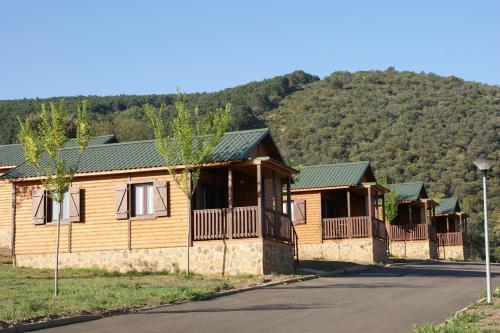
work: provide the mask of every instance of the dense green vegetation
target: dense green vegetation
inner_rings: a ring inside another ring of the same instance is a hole
[[[285,156],[295,163],[306,164],[362,160],[371,160],[378,178],[398,182],[403,181],[422,180],[426,182],[429,194],[433,196],[457,196],[461,199],[462,205],[471,216],[469,220],[470,237],[473,247],[472,256],[479,256],[483,247],[480,222],[482,218],[481,181],[472,161],[482,153],[498,160],[500,144],[500,88],[477,83],[467,82],[454,77],[441,77],[431,74],[420,74],[409,72],[398,72],[390,67],[387,71],[353,72],[337,72],[322,80],[309,84],[303,89],[285,98],[278,108],[265,115]],[[489,202],[493,249],[496,260],[500,260],[500,169],[496,163],[489,181]]]
[[[315,76],[300,71],[290,74],[213,93],[189,94],[186,103],[199,105],[202,109],[211,110],[229,103],[234,107],[232,129],[246,129],[269,126],[284,154],[294,165],[303,165],[362,160],[371,160],[379,178],[391,181],[424,180],[432,196],[459,196],[464,209],[470,214],[469,226],[473,257],[482,256],[482,209],[480,176],[471,161],[482,153],[498,160],[499,155],[500,105],[500,87],[464,81],[458,78],[398,71],[390,68],[385,71],[337,72],[321,80]],[[173,115],[175,96],[169,95],[85,97],[89,102],[93,134],[116,133],[121,141],[152,138],[142,106],[147,103],[157,106],[165,102]],[[3,125],[0,134],[0,144],[13,142],[18,129],[15,118],[18,114],[24,116],[37,111],[43,99],[0,101],[0,117]],[[496,163],[489,181],[489,202],[493,249],[496,260],[500,260],[500,169]],[[70,110],[80,97],[70,97],[65,99]]]

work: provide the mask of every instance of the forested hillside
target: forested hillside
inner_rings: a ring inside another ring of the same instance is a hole
[[[231,103],[233,111],[233,121],[231,129],[244,129],[265,127],[263,113],[277,107],[282,99],[288,95],[300,89],[306,84],[319,80],[319,77],[298,71],[293,73],[258,82],[255,82],[213,93],[199,93],[186,95],[186,103],[193,105],[198,105],[202,110],[212,110],[227,103]],[[143,106],[148,103],[157,106],[163,103],[169,104],[169,109],[174,112],[175,95],[122,95],[118,96],[86,96],[64,97],[65,102],[68,110],[75,110],[77,101],[87,99],[91,113],[92,131],[94,135],[99,135],[115,133],[120,141],[127,141],[151,138],[152,134],[147,124]],[[58,98],[50,99],[29,99],[0,101],[0,119],[2,123],[2,129],[0,133],[0,144],[15,142],[18,129],[17,116],[25,117],[40,109],[41,104],[57,100]],[[70,134],[74,129],[68,126]]]
[[[198,105],[205,111],[231,102],[234,112],[232,129],[248,129],[266,126],[270,127],[284,155],[293,165],[300,165],[362,160],[371,160],[378,176],[393,181],[424,180],[430,193],[435,196],[458,196],[471,217],[469,221],[474,255],[479,255],[482,248],[481,237],[481,208],[479,175],[471,163],[480,153],[499,160],[500,88],[477,83],[467,82],[457,78],[397,71],[389,67],[387,71],[337,72],[321,80],[315,76],[299,71],[290,74],[213,93],[190,94],[186,96],[188,104]],[[173,114],[174,95],[146,95],[148,96],[65,97],[68,109],[73,110],[76,100],[87,99],[92,113],[92,129],[94,134],[116,133],[121,141],[150,138],[152,134],[147,126],[142,106],[147,102],[157,106],[163,102],[169,104]],[[0,118],[2,125],[0,144],[15,141],[17,130],[16,115],[26,116],[39,108],[44,99],[0,101]],[[496,259],[500,261],[500,167],[496,164],[489,181],[489,192],[493,239]]]
[[[351,73],[337,72],[322,80],[309,84],[304,89],[285,98],[278,108],[266,114],[266,119],[285,155],[295,164],[309,164],[364,160],[371,160],[378,177],[398,182],[402,181],[425,180],[430,194],[436,197],[445,196],[458,196],[466,210],[472,215],[469,221],[475,256],[482,247],[480,222],[482,202],[480,196],[481,185],[478,173],[471,162],[482,153],[498,160],[500,143],[500,88],[476,83],[466,82],[457,78],[407,72],[398,72],[391,68],[385,71],[375,71]],[[497,162],[489,180],[490,211],[497,260],[500,260],[500,169]]]

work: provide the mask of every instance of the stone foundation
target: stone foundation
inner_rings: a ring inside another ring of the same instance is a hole
[[[465,246],[461,245],[454,245],[452,246],[439,246],[439,259],[450,260],[464,260],[468,258],[467,248]]]
[[[327,240],[322,243],[316,244],[299,244],[299,259],[322,259],[334,261],[340,261],[360,263],[385,263],[387,260],[387,255],[386,242],[381,240],[370,238],[360,238],[356,239]]]
[[[225,242],[219,241],[196,242],[189,248],[190,272],[208,275],[215,274],[219,275],[223,273],[227,275],[247,274],[260,275],[274,272],[281,273],[293,273],[293,249],[291,245],[264,240],[253,239],[251,240],[234,240]],[[139,271],[163,271],[171,273],[185,272],[187,268],[187,247],[182,247],[170,248],[98,251],[67,253],[60,253],[60,268],[99,268],[111,271],[125,272],[134,270]],[[52,268],[55,256],[51,254],[35,254],[33,255],[16,255],[16,264],[21,267]]]
[[[410,259],[417,259],[421,260],[436,259],[438,258],[438,251],[436,243],[432,241],[428,240],[418,240],[414,241],[400,241],[390,242],[389,248],[391,256]]]

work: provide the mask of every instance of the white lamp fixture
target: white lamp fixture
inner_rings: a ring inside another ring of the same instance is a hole
[[[485,172],[483,171],[488,171],[491,167],[491,160],[485,157],[478,157],[474,162],[474,163],[479,170]]]

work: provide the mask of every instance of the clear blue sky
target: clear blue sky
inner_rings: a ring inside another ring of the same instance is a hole
[[[353,71],[385,68],[393,66],[400,70],[425,71],[493,84],[500,85],[500,1],[445,1],[441,0],[421,1],[259,1],[129,1],[83,0],[79,1],[17,0],[0,3],[0,99],[78,95],[173,93],[178,84],[185,92],[217,90],[290,72],[299,69],[323,77],[337,70]]]

